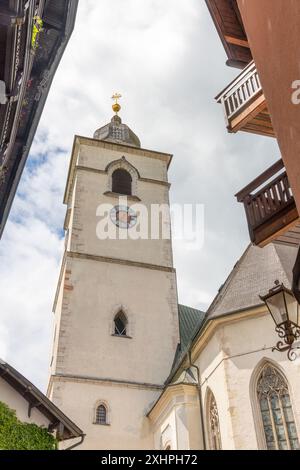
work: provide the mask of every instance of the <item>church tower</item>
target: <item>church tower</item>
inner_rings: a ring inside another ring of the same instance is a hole
[[[161,237],[130,238],[130,231],[136,230],[142,216],[136,208],[137,203],[146,208],[149,215],[152,205],[169,205],[169,187],[167,171],[171,160],[171,154],[142,149],[138,137],[119,118],[118,95],[114,95],[116,102],[113,107],[115,114],[110,123],[96,131],[93,139],[75,136],[64,200],[67,210],[64,227],[66,231],[65,250],[54,305],[55,329],[48,397],[84,430],[86,437],[79,449],[145,449],[154,447],[152,432],[146,414],[151,404],[157,399],[170,372],[179,338],[176,275],[173,265],[171,239]],[[102,207],[111,207],[107,223],[117,233],[117,237],[104,239],[100,233]]]

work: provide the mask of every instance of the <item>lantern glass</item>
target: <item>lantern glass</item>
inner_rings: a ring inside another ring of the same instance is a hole
[[[285,302],[284,291],[280,290],[272,295],[265,299],[265,301],[274,321],[277,326],[284,322],[288,320],[288,316]]]
[[[298,314],[299,310],[298,307],[298,303],[294,296],[291,292],[285,290],[284,293],[287,310],[288,315],[288,319],[295,324],[298,325]]]

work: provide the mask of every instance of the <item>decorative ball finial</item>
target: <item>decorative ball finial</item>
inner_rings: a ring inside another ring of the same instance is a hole
[[[117,93],[115,93],[112,97],[113,100],[115,100],[115,102],[112,106],[113,111],[116,113],[117,116],[118,113],[121,109],[121,107],[119,103],[118,104],[118,100],[123,96],[121,94]]]

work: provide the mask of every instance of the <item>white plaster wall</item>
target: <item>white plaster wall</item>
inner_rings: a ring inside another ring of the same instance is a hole
[[[154,448],[153,437],[146,414],[150,404],[158,397],[158,392],[143,386],[144,383],[162,385],[169,374],[179,340],[176,274],[168,268],[172,267],[172,251],[171,240],[110,240],[100,241],[96,236],[96,209],[100,203],[118,204],[118,199],[103,194],[108,190],[108,175],[79,169],[75,179],[70,220],[68,250],[93,257],[90,259],[67,256],[55,311],[55,317],[58,329],[52,373],[66,376],[70,382],[60,382],[50,386],[49,397],[88,434],[83,448],[110,449]],[[167,161],[156,155],[150,158],[143,150],[123,152],[91,144],[80,146],[78,165],[103,171],[109,163],[124,156],[139,172],[141,177],[167,182]],[[137,195],[148,208],[153,203],[169,203],[168,186],[139,180],[137,186]],[[101,399],[109,403],[112,419],[110,426],[98,426],[91,423],[95,402]],[[113,318],[122,307],[128,318],[128,334],[131,338],[113,337]],[[128,260],[132,262],[163,266],[168,269],[149,269],[141,264],[136,266],[98,260],[95,256]],[[116,386],[114,381],[124,381],[128,385]],[[129,383],[136,382],[140,384],[134,386]],[[135,201],[128,201],[128,205],[132,205]],[[95,379],[86,382],[85,378]]]
[[[83,431],[87,435],[83,445],[77,448],[81,450],[106,449],[114,450],[121,449],[129,450],[134,449],[154,449],[154,438],[150,430],[150,423],[146,415],[150,405],[158,396],[160,391],[110,383],[74,381],[56,381],[51,392],[52,399]],[[95,405],[103,400],[109,407],[109,425],[99,425],[93,424],[95,419]]]
[[[78,219],[77,215],[73,209],[75,205],[75,201],[77,189],[77,183],[75,178],[74,185],[71,200],[66,208],[66,213],[69,212],[69,221],[66,228],[68,230],[65,234],[66,238],[65,239],[65,249],[69,252],[72,248],[72,244],[74,244],[74,240],[77,236],[77,234],[80,229],[80,228],[77,223]]]
[[[62,314],[58,348],[60,355],[55,372],[86,376],[110,378],[158,384],[163,384],[169,374],[178,341],[178,331],[176,285],[175,274],[155,270],[83,259],[73,259],[68,262],[69,277],[65,298],[67,305]],[[112,336],[114,315],[123,307],[129,321],[128,330],[132,339]]]
[[[51,355],[50,364],[50,374],[53,373],[59,365],[61,357],[61,351],[59,351],[59,340],[64,331],[64,325],[61,321],[61,317],[63,309],[64,288],[64,284],[66,272],[65,266],[63,266],[61,272],[61,282],[58,286],[57,297],[54,307],[54,332],[52,348],[50,355]]]
[[[202,432],[200,412],[199,405],[199,400],[198,396],[194,398],[193,403],[191,403],[186,406],[186,417],[187,425],[189,436],[189,450],[202,450],[203,448],[202,441],[203,443],[203,436]]]
[[[176,407],[176,421],[177,443],[177,450],[190,450],[190,431],[189,426],[190,424],[188,418],[187,409],[188,405],[184,404],[178,404]]]
[[[165,449],[169,444],[172,450],[178,450],[177,441],[177,437],[176,414],[176,410],[173,406],[171,408],[163,420],[155,426],[153,431],[154,433],[154,448],[157,450],[161,450]]]
[[[78,164],[84,166],[99,170],[105,170],[108,164],[123,157],[123,156],[140,172],[140,176],[143,178],[155,179],[163,181],[167,181],[167,170],[166,163],[163,159],[159,157],[159,154],[154,154],[152,159],[149,156],[149,152],[145,152],[141,149],[136,148],[129,151],[125,148],[111,150],[111,144],[108,144],[106,148],[104,143],[94,145],[91,141],[88,145],[84,144],[81,145],[79,153]]]
[[[218,407],[227,412],[219,412],[220,425],[222,437],[222,447],[225,449],[233,449],[232,430],[232,424],[227,415],[229,404],[227,390],[227,380],[223,363],[224,353],[220,339],[220,330],[218,330],[211,338],[206,345],[196,363],[200,369],[202,389],[202,397],[205,427],[207,423],[206,403],[207,399],[208,389],[211,389],[215,396]],[[210,444],[207,429],[206,430],[206,439],[207,447],[210,448]]]
[[[106,204],[112,208],[120,203],[118,197],[114,197],[105,194],[109,189],[109,175],[91,172],[78,169],[76,179],[75,213],[70,236],[70,247],[72,251],[135,261],[171,267],[173,262],[172,257],[172,248],[170,239],[148,239],[131,240],[130,233],[138,229],[138,226],[128,231],[128,240],[108,239],[101,240],[97,235],[97,226],[103,220],[103,216],[96,215],[99,206]],[[137,205],[142,204],[147,209],[148,217],[140,216],[140,220],[146,220],[147,236],[151,234],[151,205],[169,204],[168,194],[169,190],[167,186],[141,181],[137,181],[137,195],[141,200],[140,202],[122,198],[121,205],[126,205],[133,208],[137,214],[139,209]],[[108,218],[109,225],[115,230],[113,222]],[[121,233],[125,234],[127,230],[121,229]]]
[[[200,443],[202,442],[200,413],[199,408],[198,392],[196,387],[186,386],[179,385],[176,389],[182,391],[172,392],[172,397],[166,401],[164,406],[157,418],[155,411],[155,418],[151,412],[150,418],[152,422],[152,427],[154,435],[155,449],[165,449],[168,444],[170,445],[172,450],[185,450],[200,449]]]
[[[290,385],[291,395],[296,423],[299,431],[300,413],[300,396],[298,392],[300,385],[300,358],[293,362],[288,361],[285,353],[272,352],[271,348],[277,343],[278,337],[274,330],[274,325],[268,313],[264,315],[232,322],[219,328],[213,338],[209,341],[197,362],[201,370],[203,386],[203,393],[204,397],[208,386],[215,395],[219,413],[222,444],[223,449],[238,449],[246,450],[259,448],[257,434],[263,437],[259,414],[254,422],[252,399],[250,388],[253,371],[265,358],[276,363],[284,373]],[[221,353],[217,355],[217,347]]]
[[[39,412],[37,408],[33,408],[31,411],[31,417],[28,417],[28,402],[6,382],[0,377],[0,401],[3,402],[11,408],[11,409],[16,411],[17,416],[20,421],[28,423],[32,423],[48,428],[49,422],[44,415]]]

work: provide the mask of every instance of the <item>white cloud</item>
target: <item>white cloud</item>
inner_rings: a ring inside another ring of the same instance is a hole
[[[52,305],[63,247],[61,232],[65,209],[61,203],[74,134],[92,136],[93,132],[111,118],[110,97],[115,90],[123,94],[121,117],[140,137],[143,147],[175,153],[170,170],[171,201],[185,203],[192,202],[205,204],[205,242],[202,250],[191,252],[183,243],[175,244],[174,256],[178,277],[180,302],[205,309],[249,240],[243,211],[232,195],[278,157],[278,152],[274,141],[249,135],[227,135],[221,108],[215,103],[213,97],[239,72],[225,67],[225,54],[204,2],[193,0],[178,2],[171,0],[127,0],[81,0],[79,4],[76,28],[53,83],[26,169],[0,246],[1,310],[0,353],[29,378],[39,385],[45,387],[52,339]]]

